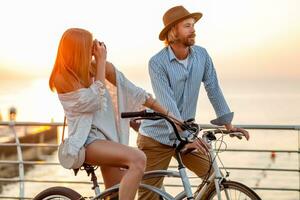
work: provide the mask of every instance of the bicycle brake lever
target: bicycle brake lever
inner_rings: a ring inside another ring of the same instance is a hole
[[[228,136],[232,137],[236,137],[241,140],[243,136],[243,134],[239,132],[233,132],[228,134],[230,135]]]

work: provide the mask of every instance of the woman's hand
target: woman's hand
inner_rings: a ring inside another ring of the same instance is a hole
[[[103,42],[99,42],[96,38],[93,43],[92,55],[94,55],[96,62],[96,63],[103,62],[101,63],[106,62],[107,52],[105,44]]]
[[[106,60],[107,53],[106,48],[104,43],[100,43],[96,38],[94,41],[92,52],[92,55],[94,55],[96,63],[96,73],[95,80],[99,80],[103,82],[103,83],[105,82],[105,78]]]
[[[242,128],[239,128],[235,127],[231,124],[226,124],[225,126],[228,131],[237,132],[239,132],[243,134],[248,141],[250,137],[249,132]]]

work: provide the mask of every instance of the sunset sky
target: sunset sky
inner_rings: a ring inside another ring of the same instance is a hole
[[[86,28],[92,32],[96,38],[105,42],[108,49],[108,59],[125,72],[147,75],[147,61],[156,52],[163,47],[163,43],[158,40],[158,34],[163,27],[162,20],[163,13],[169,8],[176,5],[183,5],[191,12],[203,12],[203,17],[196,26],[197,44],[206,48],[212,57],[219,72],[223,77],[264,78],[298,78],[300,73],[300,61],[299,57],[300,47],[300,11],[300,0],[228,0],[224,1],[210,0],[187,0],[183,1],[175,0],[154,1],[136,0],[118,1],[114,0],[106,1],[97,0],[91,1],[39,1],[30,0],[22,1],[12,0],[1,2],[0,9],[0,79],[5,79],[9,76],[16,79],[40,76],[48,77],[54,61],[59,40],[62,34],[67,28],[74,27]]]
[[[196,44],[206,48],[214,62],[223,91],[226,96],[231,108],[238,113],[235,118],[235,122],[242,123],[299,123],[300,108],[299,104],[300,94],[300,38],[300,0],[294,0],[197,0],[131,0],[123,1],[111,0],[107,1],[97,0],[78,1],[74,0],[44,0],[10,0],[0,2],[0,112],[5,120],[9,109],[12,105],[18,109],[18,120],[41,121],[48,121],[53,119],[59,121],[63,120],[63,111],[55,93],[50,92],[47,82],[55,59],[58,44],[62,34],[67,28],[76,27],[88,29],[98,39],[105,42],[108,50],[108,60],[114,63],[128,78],[139,86],[151,92],[151,86],[147,67],[149,58],[157,52],[164,46],[162,42],[158,40],[158,35],[163,27],[162,16],[167,9],[177,5],[183,5],[191,12],[203,12],[203,17],[196,25]],[[213,110],[207,99],[206,95],[200,95],[197,118],[204,123],[215,117]]]

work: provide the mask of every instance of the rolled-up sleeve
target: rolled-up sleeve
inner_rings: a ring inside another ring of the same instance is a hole
[[[217,125],[222,125],[231,123],[231,122],[233,118],[233,114],[230,110],[227,104],[220,87],[218,81],[216,72],[212,61],[209,55],[207,53],[203,81],[208,97],[214,109],[217,116],[217,119],[210,121],[213,123]]]

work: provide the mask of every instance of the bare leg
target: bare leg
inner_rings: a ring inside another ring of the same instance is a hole
[[[135,195],[144,172],[146,161],[146,157],[143,152],[137,149],[132,148],[121,144],[110,141],[102,140],[97,140],[86,147],[86,157],[85,162],[89,164],[103,166],[119,167],[128,168],[123,177],[120,183],[119,198],[122,200],[130,200],[134,199]]]
[[[101,166],[101,170],[104,182],[106,188],[108,188],[120,183],[123,176],[125,175],[126,171],[120,170],[120,167],[116,167],[104,166],[105,165]]]

